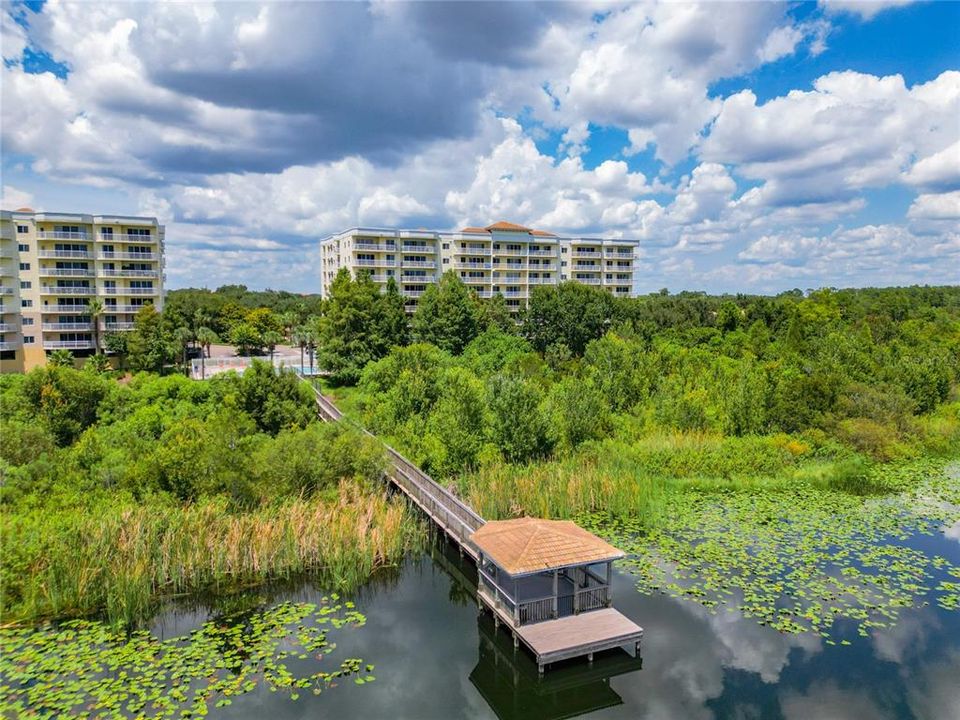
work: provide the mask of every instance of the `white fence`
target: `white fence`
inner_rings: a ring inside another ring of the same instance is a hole
[[[271,358],[267,356],[250,357],[244,356],[231,357],[199,358],[191,360],[191,379],[206,379],[219,373],[231,371],[244,372],[254,361],[271,362]],[[310,375],[309,357],[305,353],[304,360],[305,367],[301,368],[300,355],[275,355],[272,359],[273,365],[278,368],[287,368],[295,370],[305,375]],[[315,365],[314,372],[319,372]]]

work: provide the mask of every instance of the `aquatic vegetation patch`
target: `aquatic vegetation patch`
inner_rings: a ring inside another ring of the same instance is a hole
[[[360,686],[375,680],[374,667],[358,658],[347,658],[334,666],[322,662],[336,647],[331,635],[342,629],[363,626],[366,618],[350,603],[333,594],[319,603],[285,603],[250,614],[208,621],[188,635],[161,641],[146,631],[119,634],[103,623],[79,620],[41,629],[0,629],[0,713],[3,717],[184,718],[205,716],[211,708],[231,705],[232,699],[263,685],[276,692],[286,692],[295,701],[303,691],[319,694],[347,679]]]
[[[838,621],[851,621],[861,636],[895,621],[901,608],[932,602],[947,610],[960,608],[960,569],[946,558],[912,547],[909,540],[919,535],[931,535],[960,519],[960,506],[956,503],[960,479],[954,471],[929,460],[886,470],[892,475],[884,482],[901,490],[898,494],[864,497],[803,484],[775,491],[752,489],[706,492],[692,487],[674,496],[660,523],[652,527],[639,519],[600,513],[582,514],[577,521],[631,553],[620,565],[638,577],[637,588],[644,593],[660,592],[698,602],[715,612],[725,607],[786,633],[816,632],[834,644]]]

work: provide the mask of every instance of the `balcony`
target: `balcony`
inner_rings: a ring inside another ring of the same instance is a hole
[[[484,256],[490,256],[492,252],[490,247],[474,247],[463,245],[461,244],[455,251],[463,255]]]
[[[133,322],[114,322],[110,323],[105,323],[104,328],[107,331],[125,331],[132,330],[135,325]]]
[[[362,250],[386,252],[395,252],[397,248],[394,244],[363,242],[354,242],[354,250]]]
[[[42,259],[93,259],[93,253],[85,250],[39,250],[38,257]]]
[[[403,244],[401,251],[404,253],[429,254],[436,254],[436,246],[432,245]]]
[[[578,250],[572,253],[572,259],[597,259],[601,258],[601,252],[598,250],[591,250],[587,251],[583,250]]]
[[[468,285],[472,285],[481,284],[487,285],[491,283],[491,278],[489,275],[482,277],[464,277],[460,278],[463,283]]]
[[[550,285],[557,284],[557,280],[554,278],[541,278],[529,278],[527,282],[532,285]]]
[[[0,323],[0,333],[11,332],[18,332],[20,328],[17,325],[9,323]]]
[[[405,289],[400,292],[404,297],[413,298],[418,298],[422,296],[425,291],[421,290],[407,290]]]
[[[36,236],[40,240],[67,240],[90,241],[92,238],[90,234],[85,231],[39,231]]]
[[[386,283],[391,276],[384,274],[371,274],[369,276],[372,281],[378,283]]]
[[[14,290],[12,287],[4,286],[0,286],[0,295],[14,295]]]
[[[492,262],[455,261],[453,265],[455,268],[469,270],[488,270],[492,268]]]
[[[494,255],[499,257],[510,256],[518,256],[525,257],[529,254],[527,248],[522,247],[518,249],[510,249],[502,248],[494,250]]]
[[[493,297],[493,291],[489,289],[475,289],[474,291],[477,295],[479,297],[484,299],[488,299]]]
[[[502,293],[506,298],[528,298],[528,292],[524,290],[507,290]]]
[[[530,249],[528,254],[532,257],[556,257],[556,251],[552,249],[548,250],[536,250]]]
[[[364,267],[395,267],[397,263],[395,260],[377,259],[357,259],[353,261],[355,266]]]
[[[582,270],[596,272],[602,272],[602,266],[598,264],[582,263],[575,263],[571,266],[577,270]]]
[[[417,304],[407,304],[403,307],[406,313],[411,313],[411,314],[415,312],[417,308]]]
[[[423,268],[436,269],[436,260],[418,261],[402,259],[402,268]]]
[[[40,310],[44,313],[75,314],[84,314],[90,311],[86,304],[81,305],[46,305]]]
[[[11,342],[5,341],[0,343],[0,350],[8,351],[9,350],[15,350],[21,347],[22,342]]]
[[[120,233],[106,233],[100,232],[97,237],[98,242],[118,242],[135,243],[152,244],[158,241],[158,236],[154,235],[143,235]]]
[[[159,277],[159,272],[156,270],[130,269],[100,269],[100,275],[106,277],[149,277],[154,278]]]
[[[43,323],[42,326],[43,331],[55,332],[58,331],[91,331],[92,323],[90,322],[64,322],[62,323]]]
[[[139,312],[142,308],[152,304],[148,303],[144,305],[105,305],[104,311],[109,314],[134,314]]]
[[[590,285],[598,285],[602,282],[599,277],[595,277],[586,278],[576,277],[572,279],[578,283]]]
[[[129,287],[131,288],[118,288],[120,295],[159,295],[160,291],[159,288],[157,288]]]
[[[43,349],[93,349],[94,345],[92,340],[45,340],[43,343]]]
[[[69,295],[96,295],[96,289],[92,287],[72,286],[53,286],[45,285],[41,287],[42,293],[46,294]]]
[[[433,274],[426,274],[428,275],[419,274],[405,273],[401,272],[400,279],[402,282],[409,283],[416,283],[425,284],[434,282],[435,278]]]
[[[119,252],[111,252],[100,252],[98,257],[102,260],[125,260],[142,261],[146,262],[151,261],[160,261],[160,255],[156,253],[141,253]]]
[[[95,274],[93,270],[82,268],[52,268],[40,267],[38,272],[41,277],[47,276],[62,277],[94,277]]]

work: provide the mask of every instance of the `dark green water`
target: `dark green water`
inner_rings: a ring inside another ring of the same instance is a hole
[[[526,719],[576,717],[673,719],[766,718],[790,720],[916,718],[920,720],[954,720],[960,718],[960,613],[931,606],[904,609],[896,626],[862,638],[840,626],[837,639],[848,638],[851,646],[828,645],[815,635],[784,635],[730,612],[713,613],[692,602],[638,594],[629,575],[617,572],[614,579],[615,607],[646,629],[640,662],[617,650],[597,659],[591,667],[581,660],[551,670],[539,681],[534,664],[522,649],[515,653],[509,636],[478,611],[473,595],[473,566],[440,546],[371,582],[353,597],[367,618],[366,625],[338,636],[337,656],[358,657],[376,665],[376,681],[359,687],[347,682],[317,697],[305,693],[296,701],[262,687],[234,699],[230,708],[211,709],[210,717],[289,719],[305,718],[522,718]],[[149,627],[162,638],[183,634],[207,617],[207,612],[170,610]],[[916,539],[917,547],[960,564],[960,542],[938,535]],[[265,599],[316,602],[323,594],[306,583]]]

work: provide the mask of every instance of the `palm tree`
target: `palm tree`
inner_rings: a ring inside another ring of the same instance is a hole
[[[98,298],[93,298],[87,302],[87,310],[90,316],[91,328],[93,333],[95,354],[100,354],[100,344],[99,321],[104,312],[104,306],[102,301]]]
[[[285,337],[279,332],[273,330],[269,330],[263,334],[262,338],[264,345],[266,345],[269,351],[271,366],[273,365],[274,354],[276,345],[282,343]]]
[[[299,346],[300,352],[300,371],[302,375],[304,364],[304,351],[307,341],[306,328],[301,325],[294,328],[291,334],[291,342],[294,344]]]
[[[181,356],[181,362],[185,368],[187,364],[187,349],[194,336],[193,330],[185,326],[182,326],[175,329],[174,333],[174,337]]]
[[[316,332],[313,328],[308,326],[305,333],[306,346],[309,352],[310,364],[310,374],[312,378],[314,375],[314,350],[315,352],[318,337]]]
[[[196,333],[196,339],[201,347],[201,377],[205,380],[205,356],[209,356],[210,352],[210,346],[219,341],[217,334],[211,329],[207,327],[200,327]]]
[[[51,367],[73,367],[73,355],[69,350],[63,349],[58,349],[49,354],[48,363]]]

